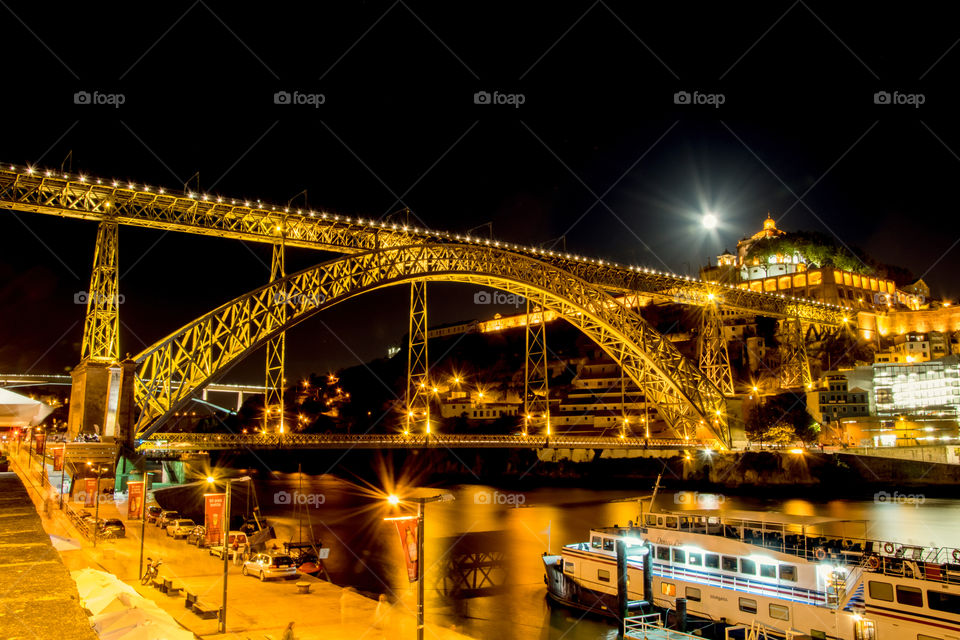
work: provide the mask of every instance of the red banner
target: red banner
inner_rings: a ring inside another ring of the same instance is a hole
[[[90,507],[94,506],[96,497],[98,490],[98,479],[95,477],[84,478],[84,507]]]
[[[127,519],[132,520],[138,520],[143,517],[144,499],[144,481],[136,481],[132,482],[128,481],[127,486],[128,492],[127,511]]]
[[[223,540],[223,528],[226,518],[224,513],[225,505],[225,493],[218,493],[216,494],[204,494],[204,518],[206,537],[205,544],[209,546],[214,545],[222,544]]]
[[[53,471],[64,471],[65,445],[61,446],[53,449]]]
[[[46,437],[46,434],[42,433],[37,433],[35,439],[35,453],[39,455],[39,456],[43,456]]]
[[[419,559],[417,535],[418,529],[417,524],[418,516],[411,516],[409,517],[392,519],[396,524],[408,574],[408,578],[410,582],[416,582],[418,578],[418,565]]]

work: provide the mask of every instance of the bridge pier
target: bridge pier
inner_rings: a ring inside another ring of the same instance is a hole
[[[801,320],[798,318],[781,320],[779,336],[781,354],[780,381],[781,388],[794,388],[801,387],[805,389],[810,389],[812,385],[812,377],[807,356],[805,339],[803,333]]]
[[[409,325],[408,356],[408,368],[406,392],[406,433],[430,433],[430,403],[432,388],[429,378],[427,295],[426,282],[414,280],[411,284],[411,295]]]
[[[699,368],[716,387],[727,397],[734,395],[734,386],[727,345],[723,329],[723,323],[719,308],[715,300],[708,300],[703,308],[698,339],[699,353]]]
[[[82,433],[89,434],[96,433],[104,439],[111,439],[128,446],[133,447],[134,397],[133,390],[135,362],[129,359],[118,363],[109,363],[84,360],[71,371],[72,385],[68,415],[67,439],[72,440]]]
[[[548,356],[546,341],[544,314],[545,306],[539,303],[535,305],[531,314],[531,302],[529,296],[526,301],[525,332],[526,331],[524,405],[524,434],[528,433],[536,427],[540,427],[543,434],[550,436],[549,387],[548,381],[549,377]]]
[[[264,432],[278,431],[284,433],[285,344],[285,331],[267,341],[266,352],[266,366],[264,408]],[[270,281],[274,282],[285,277],[285,254],[283,241],[273,244]],[[275,320],[281,326],[285,323],[287,306],[294,301],[285,300],[274,300],[277,310]]]

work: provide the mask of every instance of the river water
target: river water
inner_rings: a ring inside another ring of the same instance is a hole
[[[407,489],[405,495],[429,496],[442,491],[453,494],[455,501],[426,505],[426,611],[429,619],[477,638],[528,638],[576,640],[616,637],[613,623],[546,604],[541,554],[549,549],[555,552],[564,544],[587,540],[589,528],[622,524],[637,517],[638,505],[632,498],[650,493],[644,485],[633,489],[540,488],[521,492],[481,485],[462,485],[441,489]],[[415,585],[408,582],[396,526],[382,519],[399,513],[368,490],[332,475],[300,477],[295,474],[276,474],[269,480],[257,479],[257,493],[261,509],[283,539],[309,538],[309,531],[332,551],[326,564],[335,583],[373,594],[383,593],[400,606],[415,607]],[[816,515],[868,521],[867,537],[926,545],[960,547],[958,500],[894,496],[892,490],[886,499],[817,501],[704,494],[660,492],[655,507],[667,510],[707,508],[780,512],[795,515]],[[459,551],[467,549],[486,554],[488,575],[449,568],[465,558]],[[299,491],[306,508],[294,509],[294,491]],[[461,588],[479,587],[466,595]]]

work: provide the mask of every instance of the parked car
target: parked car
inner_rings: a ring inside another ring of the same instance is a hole
[[[107,519],[101,521],[98,528],[99,530],[99,535],[109,534],[116,538],[125,537],[125,525],[120,519]]]
[[[201,548],[205,545],[206,535],[206,530],[204,525],[197,525],[187,534],[186,539],[187,544],[191,544]]]
[[[161,507],[154,505],[147,507],[146,514],[146,521],[150,523],[156,523],[160,515],[163,511]]]
[[[290,556],[282,553],[258,553],[244,563],[241,570],[242,575],[246,576],[253,575],[264,581],[270,578],[288,578],[297,576],[297,570],[293,560]]]
[[[230,531],[228,536],[229,556],[232,558],[235,551],[234,546],[236,545],[237,549],[235,550],[243,551],[244,548],[248,541],[246,534],[240,531]],[[213,546],[209,547],[209,553],[222,559],[223,557],[223,544]]]
[[[190,519],[176,519],[171,521],[166,527],[166,534],[176,539],[179,538],[185,538],[196,525],[194,521]]]
[[[175,520],[181,518],[178,512],[174,510],[163,510],[158,517],[156,521],[157,526],[161,528],[165,528]]]

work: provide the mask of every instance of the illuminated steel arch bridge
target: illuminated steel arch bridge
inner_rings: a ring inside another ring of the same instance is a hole
[[[723,396],[734,394],[719,308],[781,318],[787,340],[786,387],[810,384],[801,325],[843,326],[855,316],[851,309],[809,300],[754,292],[650,269],[505,242],[300,209],[240,201],[202,193],[169,192],[164,189],[24,167],[0,167],[0,208],[99,222],[80,363],[74,370],[70,423],[71,433],[98,422],[106,433],[120,435],[127,444],[153,434],[196,393],[253,350],[267,347],[266,385],[267,421],[273,408],[282,406],[285,331],[313,314],[349,298],[383,287],[406,284],[411,287],[409,359],[406,396],[409,434],[430,432],[430,403],[427,391],[427,282],[443,281],[481,284],[527,297],[527,358],[525,395],[526,431],[550,432],[541,310],[552,310],[596,341],[655,405],[666,422],[685,438],[723,448],[730,445]],[[118,239],[119,224],[268,243],[274,247],[270,283],[221,306],[138,354],[132,361],[119,362]],[[637,297],[702,307],[699,366],[686,359],[630,306]],[[292,275],[285,275],[284,251],[289,246],[342,253],[342,257]],[[264,427],[283,432],[281,411]]]

